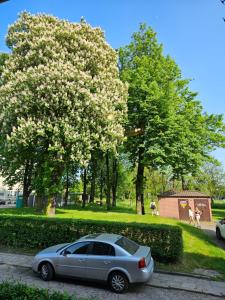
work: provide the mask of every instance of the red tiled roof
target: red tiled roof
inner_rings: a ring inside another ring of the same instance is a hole
[[[203,193],[197,191],[193,191],[185,190],[183,191],[179,191],[181,192],[175,191],[168,191],[163,193],[157,196],[160,198],[169,197],[174,198],[183,197],[200,198],[211,198],[211,197]]]

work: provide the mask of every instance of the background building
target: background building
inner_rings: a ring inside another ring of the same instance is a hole
[[[159,215],[163,217],[170,217],[183,220],[188,220],[189,216],[188,212],[189,206],[194,212],[197,206],[201,212],[201,221],[212,221],[211,206],[211,197],[197,191],[184,191],[180,192],[170,191],[162,194],[158,196],[159,204]]]

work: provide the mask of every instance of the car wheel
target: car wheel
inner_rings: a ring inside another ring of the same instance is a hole
[[[40,274],[41,278],[45,281],[49,281],[53,278],[54,274],[54,272],[53,268],[50,263],[46,263],[48,262],[44,263],[43,263],[40,268]]]
[[[112,291],[116,293],[121,293],[126,292],[129,286],[129,282],[127,278],[123,273],[119,272],[113,272],[109,277],[109,284]]]

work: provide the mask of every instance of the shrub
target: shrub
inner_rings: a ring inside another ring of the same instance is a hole
[[[49,290],[32,287],[30,287],[24,284],[20,283],[6,282],[2,282],[4,283],[0,283],[0,300],[19,300],[17,299],[36,300],[74,300],[78,299],[77,297],[73,296],[69,296],[67,293],[51,292]]]
[[[183,248],[182,231],[180,227],[176,226],[157,224],[129,223],[122,223],[116,222],[70,219],[55,219],[41,218],[16,216],[0,216],[0,244],[11,247],[20,248],[41,249],[56,244],[74,241],[82,236],[92,233],[104,232],[121,234],[135,241],[140,244],[150,246],[152,251],[152,255],[156,260],[165,262],[178,260],[183,252]]]

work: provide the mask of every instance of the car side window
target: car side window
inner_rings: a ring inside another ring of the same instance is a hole
[[[90,243],[91,242],[81,242],[74,244],[67,248],[66,250],[66,254],[86,254],[87,252],[88,247]]]
[[[89,248],[88,254],[91,255],[110,256],[115,256],[115,250],[113,246],[109,244],[101,242],[93,242],[92,247]]]

